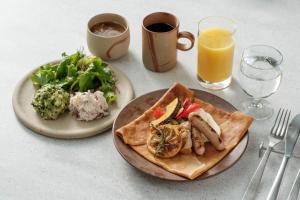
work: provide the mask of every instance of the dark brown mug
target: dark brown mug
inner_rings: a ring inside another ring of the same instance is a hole
[[[146,16],[143,21],[142,28],[142,48],[143,62],[146,68],[152,71],[158,72],[162,72],[167,71],[171,69],[176,65],[177,59],[177,49],[184,51],[190,50],[194,45],[195,38],[192,33],[184,31],[179,33],[179,21],[176,16],[172,14],[164,12],[156,12]],[[162,28],[161,26],[161,30],[151,29],[150,27],[157,24],[162,25],[171,26],[170,30]],[[177,41],[181,38],[185,38],[190,40],[190,44],[184,44]]]

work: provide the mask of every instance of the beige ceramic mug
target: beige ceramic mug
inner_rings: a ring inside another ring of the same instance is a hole
[[[125,55],[128,51],[130,40],[130,36],[128,24],[125,18],[119,15],[112,13],[104,13],[95,16],[90,19],[88,23],[87,32],[87,44],[90,51],[93,55],[100,57],[105,60],[111,60],[119,58]],[[116,23],[124,27],[124,31],[117,35],[110,36],[104,35],[99,35],[92,31],[93,26],[100,23],[104,23],[106,22],[111,23]]]
[[[179,21],[176,16],[172,14],[164,12],[157,12],[150,14],[144,18],[142,26],[142,46],[143,62],[146,68],[152,71],[158,72],[162,72],[167,71],[171,69],[176,65],[177,59],[177,49],[184,51],[188,51],[193,47],[195,39],[192,33],[188,32],[179,32]],[[185,38],[190,40],[190,44],[182,44],[177,41],[181,38]]]

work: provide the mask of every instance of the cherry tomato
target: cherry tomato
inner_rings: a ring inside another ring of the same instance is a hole
[[[160,108],[162,107],[159,107],[155,108],[155,109],[153,113],[153,116],[157,119],[161,117],[164,113],[162,109]]]

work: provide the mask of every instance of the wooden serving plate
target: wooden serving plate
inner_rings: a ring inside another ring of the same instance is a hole
[[[186,181],[191,180],[186,178],[172,173],[149,161],[143,157],[133,150],[130,146],[125,144],[122,139],[114,132],[119,128],[135,119],[142,114],[146,110],[156,103],[159,99],[168,89],[164,89],[151,92],[141,96],[133,100],[126,106],[122,110],[117,117],[113,125],[113,137],[115,146],[118,151],[127,162],[136,168],[144,172],[153,176],[168,180],[181,181]],[[213,167],[203,174],[194,180],[204,179],[213,176],[222,172],[234,165],[240,158],[243,154],[247,146],[248,142],[248,135],[246,132],[245,136],[234,149],[230,152],[219,162]],[[207,92],[195,89],[191,89],[195,92],[196,97],[209,103],[228,112],[232,112],[237,110],[233,105],[221,98]]]

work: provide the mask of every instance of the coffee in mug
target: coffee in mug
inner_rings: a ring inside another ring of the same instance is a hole
[[[177,18],[173,15],[169,13],[163,12],[157,12],[149,15],[144,18],[142,26],[142,46],[143,62],[146,68],[152,71],[158,72],[162,72],[167,71],[171,69],[176,65],[177,59],[177,49],[184,51],[188,51],[193,47],[195,39],[192,33],[188,32],[179,32],[179,22]],[[178,42],[178,38],[185,38],[190,40],[190,44],[183,44]]]

